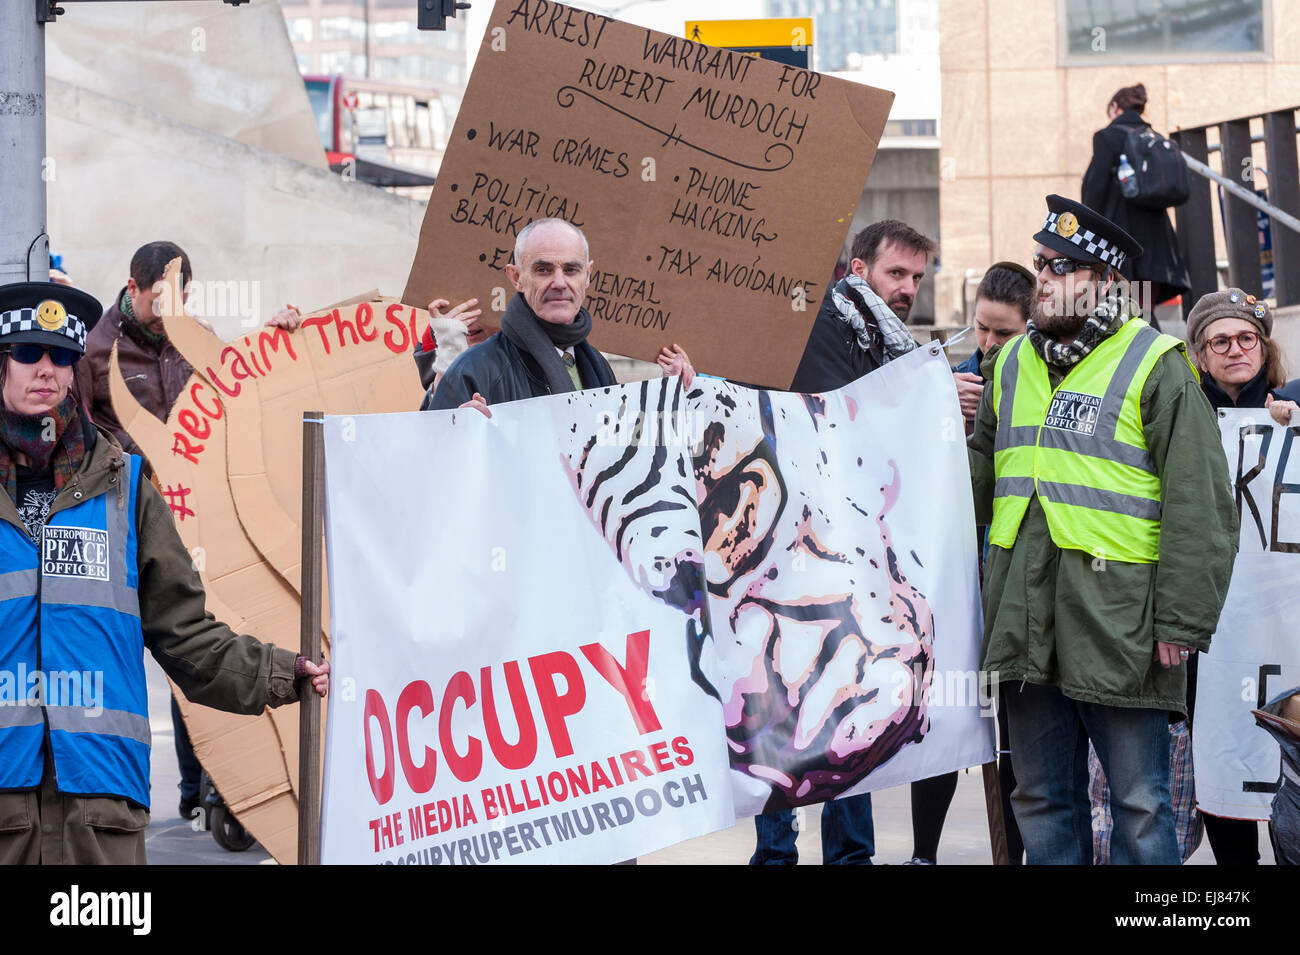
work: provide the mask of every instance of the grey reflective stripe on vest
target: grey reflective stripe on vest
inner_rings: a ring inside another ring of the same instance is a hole
[[[40,706],[20,702],[0,706],[0,728],[10,728],[24,726],[35,725],[43,723],[43,714]]]
[[[1001,370],[1001,394],[998,409],[998,423],[995,435],[994,453],[1014,446],[1032,445],[1036,442],[1038,428],[1024,426],[1013,428],[1011,424],[1016,384],[1018,377],[1019,351],[1025,341],[1025,336],[1020,336],[1011,348]]]
[[[31,597],[36,592],[37,571],[33,569],[20,570],[0,575],[0,601],[23,597]]]
[[[1107,511],[1140,519],[1159,520],[1161,515],[1160,501],[1077,485],[1039,480],[1036,485],[1041,499],[1060,504],[1079,506],[1095,510]]]
[[[50,729],[74,733],[90,733],[123,737],[150,745],[151,737],[149,721],[146,716],[121,710],[101,709],[96,710],[72,706],[47,706]]]
[[[1001,477],[996,479],[994,491],[994,498],[1015,496],[1022,497],[1032,497],[1035,492],[1035,482],[1033,477]]]
[[[1119,417],[1132,381],[1150,346],[1160,335],[1152,327],[1144,326],[1131,340],[1108,385],[1102,400],[1095,430],[1092,436],[1056,428],[1044,427],[1040,441],[1040,446],[1115,461],[1155,475],[1156,469],[1147,450],[1115,439]]]
[[[42,604],[64,604],[101,607],[115,610],[134,617],[140,617],[138,591],[127,584],[126,552],[132,516],[128,506],[118,507],[117,485],[111,485],[104,496],[108,542],[109,581],[91,580],[47,574],[42,575]],[[118,476],[118,482],[126,479],[125,468]],[[39,560],[44,560],[43,546]]]

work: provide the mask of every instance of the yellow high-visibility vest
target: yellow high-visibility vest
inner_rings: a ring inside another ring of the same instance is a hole
[[[1084,551],[1096,557],[1131,563],[1151,563],[1158,560],[1162,487],[1144,439],[1139,400],[1148,375],[1161,355],[1184,344],[1174,337],[1157,332],[1141,319],[1133,318],[1100,343],[1068,372],[1055,389],[1051,388],[1047,364],[1023,335],[1009,342],[998,357],[993,378],[993,399],[998,421],[994,451],[995,489],[989,544],[1011,549],[1032,495],[1038,495],[1054,543],[1060,548]]]

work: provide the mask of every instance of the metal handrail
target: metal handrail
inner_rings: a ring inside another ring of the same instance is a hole
[[[1182,158],[1191,170],[1214,181],[1238,198],[1268,215],[1271,220],[1285,225],[1294,232],[1300,233],[1300,220],[1294,217],[1223,175],[1215,171],[1207,165],[1183,153]]]

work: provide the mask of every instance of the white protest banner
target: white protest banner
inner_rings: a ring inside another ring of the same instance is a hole
[[[1209,652],[1199,656],[1193,742],[1197,807],[1212,814],[1245,819],[1267,820],[1281,770],[1279,747],[1269,734],[1256,726],[1251,710],[1265,705],[1273,695],[1300,684],[1300,640],[1296,639],[1295,622],[1300,616],[1300,444],[1300,427],[1277,426],[1265,409],[1221,409],[1218,413],[1222,440],[1241,520],[1240,545],[1227,596]]]
[[[606,863],[627,859],[733,823],[718,702],[691,683],[685,650],[689,615],[642,592],[609,553],[579,503],[573,477],[557,454],[576,423],[570,396],[498,406],[491,421],[475,411],[326,418],[327,537],[336,692],[330,696],[322,825],[322,863]],[[699,545],[681,536],[689,521],[673,524],[663,546],[682,550]]]
[[[974,526],[961,415],[950,373],[939,352],[925,348],[839,391],[817,396],[761,391],[702,377],[686,396],[675,378],[494,406],[491,421],[472,411],[327,419],[327,531],[337,692],[330,697],[322,861],[473,862],[615,861],[728,825],[741,816],[892,786],[989,761],[993,752],[992,711],[977,678],[980,624]],[[398,511],[387,487],[418,474],[420,498]]]
[[[617,469],[636,493],[589,492],[582,502],[634,577],[666,591],[665,600],[688,600],[673,583],[675,561],[698,562],[696,551],[677,556],[654,537],[666,511],[694,498],[702,531],[710,624],[693,648],[692,673],[722,702],[738,815],[756,814],[892,786],[992,760],[992,704],[978,682],[981,623],[973,507],[962,420],[950,372],[937,351],[921,348],[841,390],[818,395],[756,390],[705,377],[698,380],[684,409],[667,404],[655,385],[611,410],[601,390],[577,396],[603,424],[592,433],[574,432],[565,453],[576,474],[601,475]],[[683,431],[695,444],[692,476],[673,473],[658,446],[678,442]],[[635,455],[617,437],[637,435]]]

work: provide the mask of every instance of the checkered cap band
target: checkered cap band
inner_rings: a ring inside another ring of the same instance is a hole
[[[1043,227],[1044,230],[1070,242],[1110,266],[1117,269],[1121,268],[1127,256],[1116,245],[1090,230],[1079,226],[1072,236],[1061,235],[1056,228],[1056,224],[1061,214],[1057,213],[1049,213]]]
[[[84,353],[87,334],[86,325],[76,316],[67,312],[65,323],[59,328],[52,330],[43,328],[37,321],[35,308],[29,307],[0,312],[0,339],[17,333],[37,331],[68,338],[71,344]]]

